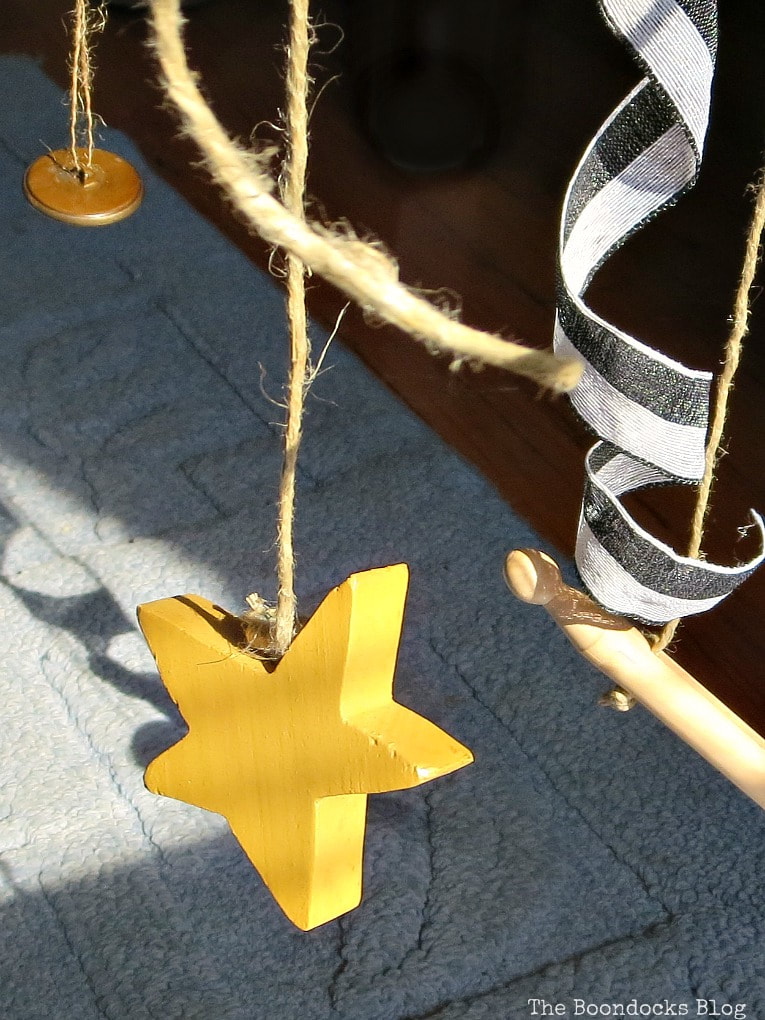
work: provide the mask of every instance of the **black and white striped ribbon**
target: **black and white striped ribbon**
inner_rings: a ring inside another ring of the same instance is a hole
[[[716,53],[716,0],[599,0],[612,29],[631,46],[647,75],[605,122],[583,156],[568,189],[562,219],[559,256],[559,291],[554,344],[558,354],[578,356],[584,363],[583,379],[571,395],[573,406],[602,439],[587,455],[587,478],[575,557],[583,582],[594,597],[609,610],[650,623],[659,623],[711,609],[752,573],[765,555],[733,569],[681,556],[643,530],[621,505],[620,496],[645,486],[698,482],[703,475],[712,375],[685,367],[609,324],[587,306],[582,298],[599,267],[629,236],[692,185],[698,175],[707,124]],[[764,542],[763,519],[752,513]]]

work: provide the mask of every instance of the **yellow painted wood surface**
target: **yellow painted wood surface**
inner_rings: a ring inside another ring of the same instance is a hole
[[[536,550],[515,550],[506,557],[506,578],[511,589],[521,601],[543,606],[582,655],[620,687],[627,691],[759,805],[765,809],[765,739],[664,652],[656,654],[643,634],[626,619],[609,613],[583,593],[563,582],[558,566],[549,556]]]
[[[184,595],[139,606],[139,623],[156,660],[163,681],[189,727],[188,734],[149,764],[144,781],[151,791],[220,813],[228,820],[233,832],[286,915],[302,930],[311,929],[355,907],[360,901],[367,794],[411,788],[471,763],[472,752],[429,721],[392,700],[392,687],[408,581],[408,568],[403,564],[356,573],[327,596],[274,669],[241,650],[244,638],[241,621],[198,595]]]

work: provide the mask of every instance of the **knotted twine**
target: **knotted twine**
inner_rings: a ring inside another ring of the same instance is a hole
[[[475,365],[488,364],[516,372],[558,392],[567,391],[577,383],[582,369],[574,358],[561,358],[463,325],[401,284],[396,264],[378,248],[345,231],[306,221],[304,213],[305,162],[307,153],[307,63],[310,38],[308,0],[291,0],[291,19],[287,74],[288,109],[287,128],[289,149],[281,200],[273,196],[274,181],[269,171],[267,155],[242,149],[229,138],[202,96],[195,76],[189,69],[183,44],[180,0],[151,0],[151,22],[166,93],[180,111],[185,131],[202,152],[209,174],[264,240],[288,252],[288,312],[291,334],[291,365],[284,461],[280,489],[278,570],[279,592],[269,654],[277,658],[288,646],[295,630],[294,555],[292,537],[295,489],[295,469],[300,439],[303,401],[309,376],[309,345],[305,330],[304,276],[306,269],[323,276],[374,316],[403,330],[434,352],[448,354],[456,367],[466,361]],[[250,606],[260,610],[263,604],[253,595]]]

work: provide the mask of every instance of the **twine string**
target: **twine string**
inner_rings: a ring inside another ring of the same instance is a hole
[[[763,170],[755,187],[755,203],[746,241],[744,260],[735,298],[731,329],[726,345],[723,368],[718,380],[705,457],[705,471],[699,488],[692,522],[688,556],[692,558],[700,557],[717,464],[719,460],[731,392],[740,360],[743,341],[748,332],[753,286],[761,252],[762,235],[765,228],[765,170]],[[665,649],[675,636],[680,620],[673,620],[666,624],[658,636],[653,648],[657,653]]]
[[[151,0],[155,45],[165,79],[165,89],[183,115],[186,131],[202,151],[212,177],[265,240],[287,252],[287,310],[290,329],[290,360],[284,454],[279,493],[277,572],[278,594],[275,612],[255,593],[247,598],[251,612],[243,614],[247,627],[249,651],[270,658],[280,658],[289,646],[296,630],[295,561],[293,532],[297,459],[300,444],[305,393],[317,370],[311,370],[305,301],[305,271],[317,271],[371,312],[459,362],[490,363],[516,371],[562,392],[577,383],[581,371],[578,361],[561,359],[464,326],[400,284],[396,266],[378,247],[361,241],[347,229],[343,232],[305,222],[305,189],[308,146],[308,56],[311,40],[308,0],[291,0],[290,31],[286,77],[287,103],[286,132],[288,150],[280,181],[280,200],[272,195],[274,183],[267,165],[269,154],[246,152],[229,139],[200,93],[184,52],[179,0]],[[263,648],[264,625],[268,629],[269,647]]]
[[[297,619],[297,604],[294,586],[295,566],[293,531],[297,460],[301,438],[304,400],[309,380],[310,345],[308,340],[305,298],[305,266],[296,254],[287,253],[287,309],[290,332],[290,363],[284,455],[279,492],[277,572],[278,576],[278,597],[272,632],[271,654],[279,658],[285,653],[294,635]],[[287,53],[286,87],[287,95],[286,135],[288,151],[283,173],[281,193],[285,208],[295,217],[304,218],[305,189],[308,149],[308,124],[307,101],[309,84],[308,59],[310,43],[309,0],[290,0],[290,35]]]
[[[94,127],[95,119],[92,106],[92,91],[93,69],[92,52],[94,35],[103,29],[105,22],[105,7],[103,3],[94,8],[90,6],[89,0],[75,0],[75,7],[71,14],[72,24],[72,51],[70,59],[70,143],[69,151],[72,167],[81,179],[91,167],[94,147]]]
[[[410,290],[399,281],[397,265],[377,247],[354,236],[350,231],[307,222],[273,196],[274,181],[267,167],[266,155],[244,150],[229,138],[205,101],[188,66],[182,38],[182,20],[179,0],[151,0],[154,43],[163,72],[165,91],[181,113],[185,130],[202,152],[207,169],[242,214],[263,239],[297,257],[311,271],[325,277],[368,312],[414,337],[432,350],[450,355],[454,363],[491,364],[520,374],[561,393],[575,386],[582,374],[579,359],[564,359],[466,326]]]

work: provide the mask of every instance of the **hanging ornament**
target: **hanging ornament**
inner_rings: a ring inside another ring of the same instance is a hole
[[[247,636],[241,620],[195,595],[162,600],[139,607],[139,620],[166,686],[189,727],[188,735],[153,761],[145,774],[148,789],[224,815],[243,849],[290,920],[302,930],[314,928],[357,906],[360,900],[367,794],[411,788],[470,764],[471,752],[430,722],[392,700],[392,687],[409,572],[403,564],[355,574],[327,596],[275,666],[246,653]]]
[[[471,763],[471,752],[430,722],[392,700],[392,686],[408,581],[408,569],[403,563],[355,574],[331,592],[301,630],[298,625],[294,580],[293,525],[297,455],[300,447],[304,398],[312,376],[305,307],[305,265],[292,250],[287,254],[287,304],[291,350],[283,465],[279,493],[277,574],[279,598],[274,609],[254,595],[246,599],[253,609],[244,618],[233,616],[198,595],[178,596],[139,606],[138,619],[166,686],[189,726],[188,735],[153,761],[145,772],[148,789],[222,814],[284,912],[299,928],[309,930],[355,907],[360,901],[367,794],[414,787]],[[281,182],[283,209],[303,224],[307,144],[307,67],[310,32],[307,0],[292,0],[287,72],[287,158]]]
[[[105,26],[105,6],[92,6],[89,0],[76,0],[76,6],[72,14],[72,45],[70,99],[70,143],[68,148],[51,151],[41,156],[28,168],[24,180],[24,191],[31,204],[40,211],[53,218],[79,226],[96,226],[112,224],[129,216],[140,206],[143,194],[142,180],[131,164],[115,154],[95,147],[95,117],[92,107],[92,38]]]
[[[582,158],[570,184],[564,205],[559,250],[559,294],[555,333],[555,350],[581,358],[583,377],[570,396],[575,409],[603,439],[587,454],[587,478],[576,549],[576,564],[589,596],[562,583],[557,566],[544,553],[518,549],[507,556],[506,579],[521,600],[544,606],[580,652],[618,686],[608,703],[623,710],[640,701],[750,796],[765,808],[765,740],[664,653],[680,618],[710,610],[751,575],[764,559],[765,528],[759,514],[752,514],[762,551],[748,563],[728,568],[701,558],[703,531],[727,410],[728,398],[747,327],[749,300],[765,216],[765,188],[760,184],[722,372],[710,421],[710,374],[689,369],[612,326],[589,309],[582,296],[604,261],[635,231],[696,182],[706,133],[716,52],[716,5],[714,0],[680,3],[673,0],[600,0],[609,24],[633,49],[648,73],[605,123]],[[699,486],[688,555],[681,555],[645,531],[624,508],[622,497],[643,487],[680,483]],[[659,638],[650,643],[625,617],[647,624],[666,624]]]

